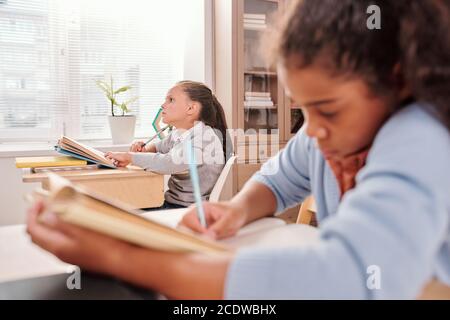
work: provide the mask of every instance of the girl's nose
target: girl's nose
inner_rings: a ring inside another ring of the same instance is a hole
[[[319,140],[324,139],[327,137],[327,130],[323,127],[316,123],[312,122],[309,120],[306,124],[306,133],[309,137],[319,139]]]

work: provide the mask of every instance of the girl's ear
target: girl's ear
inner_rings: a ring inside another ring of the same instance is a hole
[[[201,107],[199,103],[194,101],[189,104],[187,112],[189,116],[194,116],[196,118],[200,117],[199,116]]]

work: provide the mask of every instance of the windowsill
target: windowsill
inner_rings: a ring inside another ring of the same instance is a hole
[[[42,156],[61,155],[54,150],[54,145],[46,143],[0,143],[0,158],[12,158],[16,157],[37,156]],[[113,145],[111,140],[98,140],[96,141],[83,141],[83,144],[85,144],[95,148],[103,152],[112,151],[125,151],[129,150],[130,144],[122,145]]]

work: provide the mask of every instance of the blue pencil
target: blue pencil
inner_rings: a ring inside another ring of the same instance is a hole
[[[195,154],[191,141],[187,139],[186,144],[186,151],[188,156],[189,164],[190,177],[193,185],[194,193],[195,200],[197,209],[197,215],[202,226],[206,228],[207,227],[206,223],[205,214],[203,209],[200,191],[199,179]]]

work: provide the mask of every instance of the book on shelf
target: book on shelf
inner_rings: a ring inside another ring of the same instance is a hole
[[[243,21],[244,25],[244,29],[257,30],[263,30],[267,27],[266,22],[266,15],[262,14],[244,14],[244,18]]]
[[[249,30],[264,30],[266,29],[266,25],[265,24],[263,25],[256,24],[250,23],[244,23],[244,29]]]
[[[265,20],[255,19],[244,19],[244,24],[252,24],[265,25],[266,23],[266,21]]]
[[[256,92],[246,91],[245,93],[245,97],[270,97],[270,92]]]
[[[56,151],[62,154],[71,156],[80,159],[85,160],[90,163],[99,164],[99,165],[111,168],[116,168],[111,160],[107,159],[104,155],[104,153],[96,149],[83,144],[77,141],[66,136],[62,136],[55,147]]]
[[[266,14],[258,14],[244,13],[244,19],[250,19],[265,20],[266,18]]]
[[[73,185],[70,181],[53,173],[48,173],[49,191],[37,189],[33,195],[34,199],[40,199],[44,201],[49,211],[53,212],[63,221],[140,246],[163,251],[184,252],[199,252],[211,254],[221,254],[230,250],[223,245],[190,232],[173,228],[157,221],[140,216],[144,211],[134,209],[125,203],[96,194],[93,190],[89,190],[82,187]],[[41,223],[45,223],[43,218]]]
[[[274,105],[273,101],[269,100],[270,101],[244,101],[244,107],[249,107],[247,108],[254,107],[274,107]]]
[[[51,167],[74,166],[82,166],[87,164],[88,161],[69,156],[43,156],[41,157],[19,157],[15,159],[15,163],[17,168],[32,168]]]
[[[261,97],[255,96],[257,97],[253,96],[246,96],[245,99],[247,101],[272,101],[270,97],[262,96]]]

